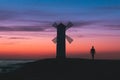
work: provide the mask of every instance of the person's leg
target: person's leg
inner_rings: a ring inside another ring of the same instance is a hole
[[[94,59],[94,54],[93,56],[93,61]]]
[[[94,55],[92,53],[92,60],[94,60]]]

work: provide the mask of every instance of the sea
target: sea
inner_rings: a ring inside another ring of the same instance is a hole
[[[0,73],[6,73],[11,72],[23,66],[23,64],[36,61],[37,60],[0,60]]]

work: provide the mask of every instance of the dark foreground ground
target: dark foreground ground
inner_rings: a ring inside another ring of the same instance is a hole
[[[99,60],[91,61],[93,60],[76,59],[69,59],[61,60],[52,59],[48,59],[44,60],[40,60],[35,62],[31,62],[23,65],[25,66],[13,72],[5,74],[0,76],[0,80],[120,80],[120,61],[116,60]]]

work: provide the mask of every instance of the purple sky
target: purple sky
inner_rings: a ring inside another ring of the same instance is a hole
[[[4,42],[2,43],[2,40],[7,39],[6,42],[7,43],[8,43],[10,39],[15,40],[19,39],[20,40],[24,39],[28,40],[33,38],[36,37],[51,37],[51,39],[56,35],[56,31],[52,26],[53,23],[55,22],[60,23],[58,22],[63,22],[66,24],[70,21],[75,25],[70,29],[68,30],[67,34],[74,38],[75,40],[78,39],[85,39],[87,38],[91,40],[89,41],[95,41],[97,37],[97,42],[100,43],[98,40],[103,40],[105,37],[108,41],[113,39],[113,41],[114,42],[110,41],[114,44],[115,43],[114,47],[115,46],[118,46],[119,48],[119,42],[116,43],[115,41],[120,41],[120,0],[0,0],[0,34],[1,42],[0,44],[6,43]],[[118,48],[115,52],[120,53],[120,51]],[[110,38],[108,40],[107,38],[109,37]]]

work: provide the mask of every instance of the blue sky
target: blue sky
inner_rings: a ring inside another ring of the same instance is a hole
[[[0,7],[1,12],[4,11],[2,12],[6,11],[6,15],[11,17],[12,18],[23,19],[27,18],[27,19],[31,18],[37,20],[43,20],[45,19],[50,21],[54,21],[58,20],[62,21],[63,19],[67,21],[69,20],[73,21],[86,20],[110,20],[115,19],[113,20],[119,19],[120,7],[120,0],[10,0],[12,1],[6,0],[0,0]],[[54,19],[54,20],[52,19],[53,17]]]

